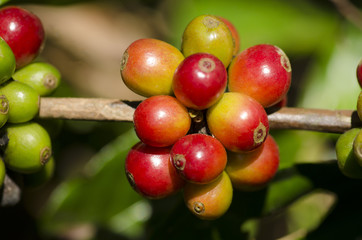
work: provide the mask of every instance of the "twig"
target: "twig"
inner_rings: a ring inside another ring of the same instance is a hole
[[[348,20],[362,30],[362,15],[361,11],[348,0],[329,0],[334,3],[338,11]]]
[[[129,102],[116,99],[84,98],[41,98],[39,118],[54,118],[78,120],[105,121],[132,121],[135,108],[139,102]],[[303,108],[283,108],[268,115],[271,129],[293,129],[317,131],[322,132],[341,133],[353,127],[360,127],[361,123],[355,111],[349,110],[304,109]]]
[[[3,186],[0,189],[0,206],[3,207],[12,206],[16,204],[20,201],[21,195],[21,190],[19,186],[7,175],[5,177]]]

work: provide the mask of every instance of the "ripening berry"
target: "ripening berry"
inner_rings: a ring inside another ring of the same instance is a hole
[[[227,173],[223,171],[216,180],[210,183],[206,184],[201,184],[187,183],[184,188],[183,194],[184,196],[184,200],[188,209],[196,216],[201,219],[209,220],[213,220],[218,218],[222,216],[228,210],[230,206],[232,201],[233,191],[232,185],[229,177]]]
[[[236,28],[232,22],[231,23],[228,19],[219,16],[218,18],[222,20],[228,27],[232,35],[234,43],[234,49],[233,54],[235,57],[238,53],[240,49],[240,37],[238,32]]]
[[[289,89],[291,82],[291,66],[288,58],[284,52],[279,48],[275,46],[266,44],[260,44],[246,49],[234,58],[228,69],[229,79],[228,87],[231,92],[239,92],[251,96],[260,103],[264,107],[270,107],[283,99],[286,95]]]
[[[221,20],[217,17],[212,15],[200,15],[192,20],[186,27],[183,34],[182,39],[182,47],[181,47],[183,55],[186,57],[199,52],[209,53],[215,56],[222,61],[225,67],[229,65],[232,59],[234,50],[234,41],[231,33],[227,25]]]
[[[262,105],[252,98],[244,94],[233,92],[229,92],[224,94],[220,100],[207,111],[207,123],[211,132],[228,150],[236,152],[245,152],[253,150],[262,144],[268,135],[269,129],[268,117]]]
[[[147,97],[158,95],[172,95],[172,81],[174,72],[177,67],[184,58],[183,54],[175,47],[163,41],[155,39],[140,39],[133,42],[124,53],[121,62],[121,76],[126,86],[134,92],[142,96]]]
[[[253,191],[258,190],[264,187],[273,178],[276,173],[278,169],[279,163],[279,150],[277,144],[270,134],[268,135],[265,142],[259,147],[251,152],[241,153],[228,152],[228,162],[226,167],[226,171],[230,178],[234,188],[245,191]]]

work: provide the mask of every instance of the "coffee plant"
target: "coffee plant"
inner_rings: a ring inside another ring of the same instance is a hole
[[[196,1],[176,2],[171,0],[112,3],[80,3],[74,8],[81,17],[83,5],[92,13],[106,9],[114,14],[102,14],[113,23],[122,8],[135,14],[152,14],[168,18],[153,36],[129,37],[122,51],[110,49],[118,54],[118,77],[129,97],[102,97],[74,92],[71,77],[88,79],[105,58],[99,54],[109,45],[94,38],[97,48],[86,50],[87,43],[74,39],[67,44],[59,33],[75,27],[65,23],[69,20],[62,15],[63,29],[56,15],[71,6],[48,5],[78,1],[34,1],[32,6],[20,1],[1,1],[0,14],[0,212],[5,239],[284,239],[358,239],[362,237],[359,218],[361,194],[357,191],[362,185],[362,79],[361,16],[359,3],[334,0],[329,3],[284,3],[278,0],[263,0],[256,5],[250,1]],[[338,16],[347,37],[335,45],[321,42],[321,37],[334,36],[338,24],[334,16]],[[300,25],[297,30],[289,28],[289,35],[279,36],[288,22],[272,22],[282,16]],[[76,37],[91,40],[87,28]],[[339,95],[348,100],[346,104],[334,105]],[[107,81],[95,76],[99,82],[96,88],[103,88]],[[351,73],[350,84],[338,76]],[[311,17],[300,16],[300,11],[310,12]],[[346,73],[346,58],[352,70]],[[308,75],[309,81],[302,82],[302,75]],[[313,84],[318,78],[325,79],[323,83]],[[125,22],[132,21],[132,15],[127,15]],[[263,23],[256,21],[257,17],[264,20],[271,18]],[[343,51],[355,56],[353,61]],[[259,23],[264,31],[258,32]]]

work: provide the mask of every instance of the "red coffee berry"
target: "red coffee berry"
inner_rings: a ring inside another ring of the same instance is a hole
[[[133,42],[124,53],[121,62],[121,75],[125,85],[137,94],[147,97],[158,95],[172,95],[172,80],[174,72],[177,67],[184,58],[181,52],[173,46],[163,41],[155,39],[140,39]]]
[[[141,142],[140,142],[131,148],[126,158],[125,165],[126,176],[130,184],[136,192],[148,198],[155,199],[163,198],[173,194],[180,190],[184,185],[184,180],[180,177],[170,161],[170,148],[158,148],[147,145]]]
[[[25,9],[19,7],[13,6],[8,6],[0,9],[0,36],[5,40],[12,50],[14,54],[16,61],[16,65],[18,69],[28,64],[37,57],[41,50],[44,42],[45,35],[43,26],[40,20],[37,16]]]
[[[272,106],[284,98],[288,91],[291,83],[291,66],[288,58],[284,52],[279,48],[275,46],[266,44],[259,44],[242,51],[238,56],[236,56],[230,65],[228,70],[229,82],[228,87],[230,91],[243,93],[252,97],[255,99],[265,107]]]
[[[278,169],[279,163],[279,150],[277,144],[270,134],[269,134],[264,143],[259,147],[253,151],[245,153],[240,153],[228,152],[228,162],[226,167],[226,171],[230,178],[234,188],[245,191],[253,191],[258,190],[262,188],[273,178],[276,173]]]
[[[188,133],[191,123],[191,119],[186,108],[175,98],[170,96],[169,96],[162,95],[151,97],[143,101],[136,109],[134,113],[134,126],[137,134],[141,141],[149,145],[157,147],[163,147],[172,145],[180,138]]]
[[[212,134],[230,151],[241,152],[251,151],[261,145],[265,140],[269,130],[268,117],[262,105],[252,98],[244,94],[233,92],[229,92],[224,94],[220,100],[207,111],[207,120],[208,126]]]
[[[221,97],[225,90],[227,83],[227,73],[223,64],[219,59],[212,55],[207,53],[196,53],[184,59],[175,71],[173,79],[173,89],[175,96],[186,106],[198,110],[206,109],[215,103]]]
[[[173,146],[171,150],[171,157],[173,165],[184,179],[190,182],[197,183],[208,183],[216,179],[221,174],[225,167],[227,159],[226,151],[220,142],[216,139],[208,135],[202,134],[189,134],[179,139]]]
[[[362,59],[361,59],[357,67],[356,72],[357,79],[360,86],[361,88],[362,86]]]

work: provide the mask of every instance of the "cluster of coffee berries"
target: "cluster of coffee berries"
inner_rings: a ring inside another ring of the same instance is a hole
[[[45,35],[43,26],[40,20],[37,16],[25,9],[17,6],[7,6],[0,9],[0,128],[0,150],[1,154],[0,165],[0,186],[3,182],[6,169],[23,174],[25,180],[24,184],[35,186],[52,175],[54,167],[54,161],[52,155],[52,146],[50,136],[43,126],[32,120],[37,116],[39,109],[40,97],[50,95],[59,85],[61,76],[59,72],[55,67],[48,63],[34,61],[43,48]]]
[[[336,143],[336,152],[338,164],[339,168],[344,175],[350,178],[358,179],[362,179],[362,129],[358,128],[353,128],[340,135]],[[358,117],[362,122],[362,90],[358,96],[357,105],[357,111]],[[358,83],[362,89],[362,59],[357,66],[356,74]]]
[[[263,187],[274,177],[279,165],[279,152],[277,144],[269,134],[269,126],[267,114],[265,109],[284,102],[291,83],[291,66],[288,58],[282,50],[274,45],[264,44],[256,45],[239,52],[240,40],[235,27],[226,18],[210,15],[202,15],[195,18],[188,24],[183,33],[181,51],[166,42],[154,39],[141,39],[132,43],[123,54],[121,65],[121,75],[124,82],[134,92],[147,98],[138,105],[134,113],[134,123],[135,131],[140,140],[128,153],[125,164],[126,175],[132,187],[143,196],[154,199],[166,197],[182,189],[185,202],[191,212],[202,219],[215,219],[224,214],[230,206],[234,188],[245,191],[257,190]]]

